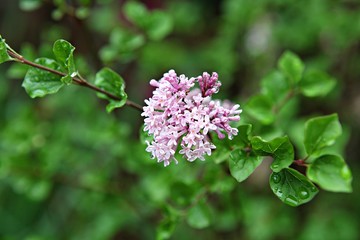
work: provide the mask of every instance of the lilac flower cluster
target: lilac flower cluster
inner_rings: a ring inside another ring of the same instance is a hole
[[[164,166],[168,166],[172,160],[178,163],[174,156],[179,144],[181,148],[179,152],[189,161],[193,161],[197,159],[204,160],[205,154],[210,155],[212,150],[216,148],[210,140],[208,136],[209,131],[215,131],[220,139],[224,138],[226,133],[229,139],[238,134],[238,129],[230,127],[229,123],[233,121],[239,121],[241,110],[239,105],[223,104],[218,100],[211,100],[211,96],[219,91],[221,84],[218,80],[218,74],[214,72],[211,76],[206,71],[203,75],[196,78],[189,78],[184,75],[178,76],[174,70],[171,70],[158,81],[152,79],[149,84],[156,88],[153,94],[152,98],[145,100],[146,105],[142,114],[145,118],[144,123],[144,130],[154,137],[152,142],[147,142],[148,146],[145,150],[152,154],[152,158],[157,158],[158,162],[163,162]],[[193,88],[197,81],[201,89]]]

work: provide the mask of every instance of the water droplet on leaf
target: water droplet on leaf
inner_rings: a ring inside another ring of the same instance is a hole
[[[45,91],[38,89],[33,91],[33,95],[38,96],[44,96],[46,94]]]
[[[290,195],[286,197],[284,201],[286,203],[291,206],[297,206],[298,204],[298,203],[297,199],[293,196]]]
[[[281,178],[279,174],[275,173],[272,175],[272,181],[275,183],[279,183],[281,180]]]
[[[300,198],[305,199],[307,199],[309,196],[309,194],[308,190],[303,187],[302,186],[299,190],[299,194]]]
[[[343,179],[347,179],[351,178],[351,173],[348,167],[345,165],[341,170],[341,176]]]

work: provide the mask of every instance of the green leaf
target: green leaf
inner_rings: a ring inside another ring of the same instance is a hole
[[[31,98],[42,97],[48,94],[52,94],[58,92],[59,89],[65,85],[61,81],[61,76],[51,73],[47,71],[32,67],[31,67],[26,74],[22,85],[25,89],[28,94]],[[59,71],[61,67],[55,60],[46,58],[37,58],[34,62],[49,68]]]
[[[157,227],[156,230],[156,239],[158,240],[169,239],[172,235],[178,222],[179,222],[179,216],[178,211],[170,206],[165,206],[164,212],[165,214],[164,218]]]
[[[125,16],[132,22],[136,24],[137,26],[142,27],[145,25],[148,20],[148,11],[145,6],[145,5],[139,2],[135,1],[128,1],[124,4],[123,8]]]
[[[190,205],[198,190],[194,184],[190,185],[182,182],[176,182],[170,185],[171,191],[170,193],[172,201],[174,202],[175,206],[179,206],[181,207],[188,206]]]
[[[252,117],[259,121],[264,125],[268,125],[274,122],[275,118],[275,116],[272,110],[273,106],[272,100],[268,97],[264,95],[256,95],[252,97],[251,97],[249,101],[245,106],[244,108],[244,112],[248,114]]]
[[[287,136],[282,137],[278,137],[270,141],[267,141],[258,136],[251,138],[251,143],[252,149],[260,155],[265,156],[273,156],[274,160],[270,167],[274,172],[278,172],[283,169],[291,165],[294,160],[294,149],[292,144]]]
[[[172,235],[178,222],[178,220],[173,218],[167,218],[163,220],[162,220],[158,226],[156,230],[156,239],[160,240],[169,239]]]
[[[264,95],[265,95],[275,103],[277,103],[281,101],[287,94],[290,89],[289,83],[287,82],[285,77],[283,73],[279,71],[274,71],[264,77],[261,81],[261,90]]]
[[[99,52],[99,55],[102,61],[106,63],[112,61],[118,57],[119,57],[118,51],[114,46],[110,45],[105,45],[107,46],[102,47]]]
[[[149,17],[148,22],[148,23],[145,29],[147,34],[151,40],[160,40],[170,33],[173,27],[173,23],[171,17],[167,14],[163,12],[159,11],[153,11]]]
[[[74,63],[73,54],[75,47],[65,40],[61,39],[60,39],[56,41],[55,42],[53,46],[53,52],[56,57],[56,59],[67,69],[69,76],[70,74],[73,78],[74,77],[74,73],[76,73],[76,68]]]
[[[249,136],[251,132],[252,127],[249,123],[245,125],[241,125],[237,128],[238,130],[238,135],[234,136],[235,137],[231,140],[227,138],[223,139],[219,139],[216,134],[212,134],[212,141],[217,148],[213,152],[209,158],[213,160],[216,164],[223,162],[228,159],[232,150],[236,149],[250,145]]]
[[[20,0],[19,5],[20,9],[24,11],[30,11],[38,9],[41,5],[42,4],[42,0]]]
[[[314,160],[313,164],[310,164],[307,170],[307,175],[312,181],[316,183],[325,190],[335,192],[352,192],[351,181],[352,183],[352,176],[351,172],[349,168],[342,157],[335,155],[324,155]]]
[[[252,125],[250,124],[245,124],[237,127],[238,131],[238,135],[235,136],[232,142],[238,146],[243,147],[250,145],[250,136],[252,129]]]
[[[273,172],[271,175],[269,180],[271,189],[278,198],[285,203],[291,206],[298,206],[305,203],[310,201],[318,192],[318,190],[312,182],[306,177],[297,171],[290,168],[286,168],[277,173]]]
[[[0,36],[0,64],[7,61],[11,61],[13,59],[8,55],[7,51],[7,47],[4,39]]]
[[[207,227],[210,226],[211,222],[211,214],[209,206],[204,203],[206,202],[201,201],[190,209],[187,216],[187,223],[192,227],[198,229],[202,229]]]
[[[145,32],[151,40],[160,40],[163,38],[172,30],[173,26],[172,18],[167,14],[161,11],[156,10],[149,12],[145,6],[145,5],[139,2],[133,1],[128,1],[124,6],[124,13],[127,18],[139,28],[145,31]]]
[[[108,104],[106,108],[107,112],[110,112],[116,108],[119,108],[125,105],[127,99],[127,95],[125,92],[125,85],[124,81],[121,76],[120,77],[117,73],[112,70],[108,68],[103,68],[96,74],[95,85],[104,90],[111,93],[119,98],[119,100],[116,100],[111,98],[104,94],[98,94],[99,97],[105,99],[109,100],[110,103]]]
[[[321,71],[316,70],[312,70],[305,73],[303,78],[300,82],[300,89],[303,95],[310,97],[324,96],[326,95],[335,87],[336,83],[335,79],[331,77],[325,73]]]
[[[58,8],[54,10],[53,10],[51,14],[52,18],[57,21],[59,21],[64,17],[65,13],[62,9]]]
[[[63,82],[63,83],[68,85],[71,84],[73,79],[72,78],[70,75],[67,75],[61,78],[61,82]]]
[[[227,160],[228,159],[230,154],[233,147],[233,141],[230,140],[226,138],[224,139],[219,139],[216,134],[212,134],[212,141],[213,143],[216,147],[216,149],[212,151],[212,153],[208,158],[212,159],[216,164],[218,164]]]
[[[48,195],[51,189],[52,185],[53,184],[49,181],[45,180],[40,180],[36,181],[33,179],[26,177],[18,177],[20,178],[15,178],[13,182],[12,183],[15,191],[22,194],[26,194],[28,198],[29,198],[35,201],[40,201],[45,199]]]
[[[118,52],[123,53],[131,52],[137,49],[142,46],[145,42],[145,40],[144,36],[137,34],[131,32],[127,30],[119,28],[115,28],[111,33],[110,37],[110,41],[111,45],[109,46],[113,46]]]
[[[300,58],[296,55],[290,51],[286,51],[280,58],[278,62],[278,67],[286,77],[290,80],[290,84],[293,85],[297,83],[301,80],[303,71],[304,69],[304,65]]]
[[[314,159],[320,156],[328,154],[333,155],[337,155],[344,156],[346,153],[346,148],[349,142],[351,133],[349,132],[351,131],[348,126],[346,126],[342,125],[342,132],[340,136],[338,137],[333,145],[326,147],[323,148],[317,151],[316,150],[316,154],[313,154],[309,159],[308,163],[312,163]],[[303,153],[302,156],[306,156],[306,152],[304,151],[304,155]],[[305,150],[305,148],[302,140],[302,146]]]
[[[340,122],[339,122],[337,114],[332,114],[330,115],[313,118],[309,120],[305,123],[305,131],[304,142],[307,154],[309,155],[314,154],[318,151],[327,146],[333,145],[336,139],[342,134],[342,130]]]
[[[27,193],[30,198],[36,201],[40,201],[45,199],[49,194],[52,186],[52,183],[49,181],[41,180],[43,181],[39,181],[34,184],[28,189],[28,193]]]
[[[230,172],[233,177],[239,182],[241,182],[248,178],[260,164],[262,162],[262,158],[259,156],[257,156],[240,149],[235,149],[237,150],[232,151],[230,155],[229,166]]]
[[[78,7],[76,10],[75,14],[77,18],[81,19],[85,19],[90,15],[90,11],[88,7]]]
[[[75,49],[75,47],[65,40],[61,39],[60,39],[56,41],[55,42],[53,46],[53,52],[57,59],[59,61],[65,64],[67,64],[69,57],[72,57],[72,55]]]

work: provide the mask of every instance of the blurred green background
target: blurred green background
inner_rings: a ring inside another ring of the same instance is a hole
[[[225,163],[218,165],[212,162],[181,163],[165,168],[150,158],[139,138],[142,119],[138,111],[126,107],[108,115],[104,109],[106,102],[98,100],[93,92],[76,86],[66,87],[57,94],[41,99],[30,99],[20,85],[27,67],[9,63],[0,65],[0,239],[152,239],[172,234],[172,239],[360,239],[360,187],[358,183],[360,150],[360,2],[356,0],[305,0],[301,1],[279,0],[196,0],[192,1],[174,0],[141,1],[149,15],[146,20],[139,20],[141,26],[150,26],[146,32],[134,24],[145,9],[128,10],[125,6],[128,1],[102,0],[2,0],[0,4],[0,33],[10,46],[31,60],[40,57],[52,57],[52,43],[59,38],[67,39],[76,47],[75,56],[80,73],[90,81],[101,67],[110,66],[126,80],[126,89],[130,99],[141,104],[153,91],[147,84],[151,78],[159,79],[169,68],[190,76],[200,75],[203,71],[218,72],[223,85],[218,97],[245,104],[248,97],[259,91],[260,80],[275,67],[278,57],[287,49],[301,56],[307,67],[326,71],[338,80],[336,88],[328,97],[310,99],[300,98],[292,110],[300,123],[305,117],[337,112],[344,127],[343,143],[346,160],[353,172],[353,194],[341,194],[322,191],[309,203],[297,208],[286,206],[275,197],[268,186],[269,171],[265,161],[245,183],[238,184],[227,172]],[[181,210],[182,216],[174,216],[173,209]],[[290,129],[297,123],[289,122]]]

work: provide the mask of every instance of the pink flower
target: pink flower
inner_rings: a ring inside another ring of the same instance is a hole
[[[221,84],[218,80],[218,74],[214,72],[211,76],[205,72],[203,75],[196,78],[189,78],[184,75],[178,76],[174,70],[169,70],[159,81],[151,80],[149,84],[156,88],[153,92],[153,96],[149,99],[145,101],[144,111],[141,115],[145,117],[144,122],[144,130],[153,137],[153,142],[147,142],[148,146],[145,150],[152,154],[152,158],[156,158],[159,162],[163,162],[164,166],[168,166],[172,160],[178,162],[174,156],[179,144],[181,148],[179,152],[183,157],[189,161],[195,161],[196,159],[205,160],[204,155],[211,155],[211,151],[216,148],[207,135],[212,131],[216,132],[220,139],[225,138],[225,132],[230,139],[239,132],[236,128],[232,128],[229,124],[231,122],[239,121],[241,110],[239,105],[234,105],[228,102],[221,103],[219,100],[211,100],[211,96],[219,91]],[[200,88],[193,88],[197,81]]]

